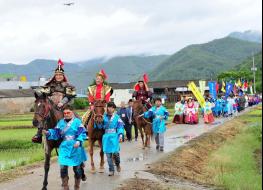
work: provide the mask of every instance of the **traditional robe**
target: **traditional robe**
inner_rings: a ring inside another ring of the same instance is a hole
[[[109,115],[105,113],[103,117],[103,128],[105,129],[105,133],[103,136],[102,140],[103,148],[103,152],[107,154],[108,153],[116,153],[120,151],[119,138],[122,133],[123,136],[124,132],[124,124],[123,122],[117,114],[115,113],[110,117]]]
[[[67,122],[63,119],[60,120],[57,125],[54,129],[49,129],[48,132],[47,136],[48,140],[61,140],[62,138],[62,142],[59,147],[59,152],[58,160],[60,165],[71,166],[78,166],[82,163],[87,160],[87,156],[84,147],[83,148],[83,143],[86,138],[86,131],[84,127],[81,122],[81,120],[77,118],[73,118],[68,122]],[[81,144],[78,148],[74,148],[74,145],[77,141]]]
[[[153,117],[153,125],[152,123],[153,132],[154,134],[159,133],[164,133],[166,130],[166,126],[165,122],[168,118],[169,114],[165,107],[163,106],[157,107],[155,106],[151,108],[146,112],[144,113],[144,117],[147,118]]]

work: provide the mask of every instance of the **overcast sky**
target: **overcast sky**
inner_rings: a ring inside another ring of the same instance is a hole
[[[171,54],[190,44],[197,43],[203,43],[216,38],[221,38],[234,31],[244,31],[250,29],[261,31],[262,25],[262,0],[237,0],[233,1],[229,0],[0,0],[0,63],[6,63],[25,64],[37,58],[54,59],[60,58],[65,61],[71,62],[87,60],[96,57],[107,56],[145,54]],[[62,5],[69,2],[74,2],[75,4],[71,6]]]

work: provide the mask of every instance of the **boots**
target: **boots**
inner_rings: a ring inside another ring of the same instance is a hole
[[[69,190],[69,184],[68,186],[69,177],[68,176],[64,178],[62,178],[62,184],[63,190]]]
[[[75,181],[74,190],[80,190],[80,185],[81,179],[79,179],[75,178]]]

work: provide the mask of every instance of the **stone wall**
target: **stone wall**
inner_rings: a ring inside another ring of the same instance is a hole
[[[0,114],[2,114],[25,113],[30,112],[31,108],[33,107],[35,99],[34,97],[21,97],[17,98],[0,98]]]

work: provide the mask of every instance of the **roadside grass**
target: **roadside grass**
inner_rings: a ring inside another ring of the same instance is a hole
[[[218,186],[222,186],[226,189],[251,190],[258,190],[262,189],[262,174],[260,174],[254,154],[257,149],[262,149],[261,145],[262,139],[262,110],[254,110],[240,117],[241,120],[247,123],[246,127],[243,128],[240,134],[239,134],[234,138],[228,141],[222,146],[217,150],[210,155],[208,163],[205,168],[206,171],[211,174],[213,183]]]

